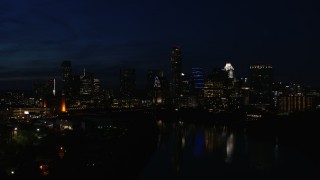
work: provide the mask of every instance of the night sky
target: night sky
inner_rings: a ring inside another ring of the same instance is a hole
[[[170,50],[175,44],[182,49],[183,66],[184,72],[190,73],[191,67],[205,67],[207,72],[216,67],[223,67],[226,61],[231,62],[235,70],[236,77],[242,77],[247,75],[251,63],[271,63],[274,67],[275,80],[279,80],[299,82],[320,87],[320,81],[318,81],[320,60],[320,11],[317,1],[269,1],[217,0],[213,1],[189,0],[180,1],[154,0],[143,1],[121,0],[115,1],[99,0],[0,0],[0,77],[1,89],[19,88],[24,89],[32,89],[32,80],[60,79],[62,60],[71,60],[74,72],[80,74],[83,68],[95,73],[102,81],[104,87],[112,87],[117,88],[120,68],[136,68],[138,76],[138,84],[141,88],[145,82],[145,74],[148,69],[163,69],[169,77],[170,63]]]

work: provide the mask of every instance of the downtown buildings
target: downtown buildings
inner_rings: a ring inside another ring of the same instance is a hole
[[[74,72],[71,61],[62,61],[61,66],[61,78],[53,78],[43,82],[38,81],[34,83],[34,91],[31,98],[26,99],[24,94],[13,91],[6,93],[4,98],[2,98],[2,103],[11,107],[19,107],[53,108],[53,111],[68,111],[94,108],[98,108],[122,110],[154,109],[159,108],[177,111],[184,109],[200,109],[208,112],[217,113],[242,112],[253,112],[257,111],[262,112],[286,114],[294,112],[314,110],[319,107],[319,92],[314,89],[307,88],[302,85],[294,83],[282,83],[274,81],[273,72],[274,70],[272,64],[253,64],[248,67],[248,77],[237,77],[237,67],[233,67],[232,63],[228,62],[223,66],[212,68],[208,67],[204,68],[200,67],[195,63],[193,67],[188,70],[183,69],[183,54],[180,47],[174,46],[168,53],[167,63],[171,65],[169,73],[161,69],[149,69],[145,74],[145,87],[137,87],[137,71],[133,68],[120,68],[116,77],[119,81],[119,87],[112,89],[103,89],[101,80],[94,73],[84,69],[80,75]],[[56,85],[61,83],[61,87]]]

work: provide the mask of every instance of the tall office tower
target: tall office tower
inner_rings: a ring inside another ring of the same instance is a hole
[[[63,61],[61,66],[62,68],[62,81],[65,82],[71,79],[72,77],[72,71],[71,62],[69,61]]]
[[[100,79],[96,78],[93,73],[89,72],[84,69],[84,71],[83,75],[80,76],[79,90],[80,94],[80,100],[82,104],[90,105],[99,101],[100,89]]]
[[[203,91],[204,87],[204,76],[203,69],[201,68],[192,68],[191,71],[191,77],[190,81],[191,85],[191,96],[194,97],[194,104],[202,104]]]
[[[194,92],[197,95],[201,95],[205,83],[204,76],[203,68],[192,68],[192,75],[191,79]]]
[[[240,90],[239,81],[235,79],[234,69],[232,65],[228,62],[223,69],[226,73],[227,74],[226,83],[226,97],[228,100],[228,109],[232,111],[233,110],[237,110],[240,108],[241,100]]]
[[[226,84],[228,77],[226,71],[223,70],[219,68],[214,68],[212,72],[208,77],[205,83],[204,92],[204,104],[207,109],[211,112],[217,112],[226,111],[228,106],[227,104],[226,89]]]
[[[253,105],[265,105],[265,106],[273,104],[272,100],[273,96],[272,90],[273,76],[273,69],[271,65],[267,64],[255,64],[250,66],[250,74],[249,78],[250,90],[250,103]]]
[[[62,68],[62,73],[63,93],[65,96],[67,102],[72,96],[73,87],[72,89],[73,80],[72,69],[71,62],[69,61],[63,61],[61,66]]]
[[[147,72],[147,76],[146,93],[148,99],[153,99],[153,102],[159,104],[165,103],[166,99],[168,98],[169,92],[169,87],[167,78],[165,76],[163,71],[161,70],[152,69]]]
[[[99,95],[99,94],[101,90],[101,83],[99,78],[95,77],[94,78],[94,94],[95,96]]]
[[[94,90],[94,77],[93,73],[88,72],[87,73],[85,69],[84,68],[84,72],[82,76],[80,76],[80,96],[83,98],[88,99],[88,98],[90,99],[93,94]]]
[[[171,51],[171,64],[172,82],[171,92],[173,97],[179,97],[181,93],[182,75],[182,60],[181,49],[177,47],[173,47]]]
[[[224,68],[224,69],[227,73],[228,74],[228,78],[233,79],[234,77],[234,69],[232,65],[230,64],[232,63],[226,63],[225,67]]]
[[[209,76],[205,84],[204,91],[204,96],[208,98],[214,97],[217,98],[223,97],[225,96],[226,82],[227,76],[226,72],[218,68],[214,68],[212,72]]]
[[[155,91],[154,93],[155,87],[155,78],[158,78],[158,81],[161,74],[163,77],[163,72],[159,70],[151,69],[153,70],[148,70],[147,75],[146,92],[147,98],[151,99],[154,97]],[[161,82],[159,81],[160,83],[159,84],[161,85]]]
[[[242,106],[246,106],[249,105],[250,101],[249,99],[250,95],[250,86],[248,82],[248,78],[240,78],[239,83],[240,91],[240,95],[242,98],[241,106],[242,104]]]
[[[136,79],[135,74],[135,70],[133,69],[121,69],[120,72],[120,97],[125,99],[132,98],[134,97],[135,89],[135,81]]]
[[[234,69],[232,65],[230,64],[232,63],[226,63],[225,67],[222,69],[226,72],[227,76],[226,82],[226,86],[229,92],[226,92],[231,96],[232,96],[236,93],[234,92],[235,90],[235,86],[236,80],[234,74]]]

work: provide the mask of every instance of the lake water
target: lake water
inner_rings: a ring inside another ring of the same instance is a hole
[[[308,137],[302,128],[297,130],[277,130],[274,128],[261,128],[261,126],[247,126],[217,125],[213,123],[197,124],[180,121],[169,121],[157,120],[157,124],[159,131],[157,149],[144,169],[140,179],[233,179],[237,178],[246,179],[287,179],[294,178],[302,179],[319,178],[319,153],[316,148],[319,143],[315,137]]]
[[[139,179],[143,180],[158,179],[245,179],[319,179],[320,165],[320,150],[318,136],[318,128],[315,123],[311,124],[305,122],[287,120],[282,123],[260,123],[254,124],[218,123],[214,121],[202,121],[198,119],[194,121],[189,121],[180,117],[168,117],[160,119],[151,115],[133,115],[129,114],[112,117],[99,116],[87,117],[83,116],[73,117],[67,120],[73,123],[73,129],[63,131],[38,127],[38,123],[25,125],[17,124],[13,126],[2,125],[0,136],[0,178],[6,178],[12,176],[24,178],[42,177],[46,176],[56,178],[70,177],[75,178],[89,178],[100,177],[108,179]]]

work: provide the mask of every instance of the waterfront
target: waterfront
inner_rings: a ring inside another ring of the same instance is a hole
[[[233,179],[237,178],[250,179],[281,179],[296,178],[301,179],[315,178],[319,177],[318,171],[320,170],[319,142],[317,138],[318,129],[315,125],[314,118],[305,115],[300,118],[297,114],[295,118],[291,117],[283,117],[276,119],[269,119],[264,122],[258,122],[242,124],[230,124],[226,125],[213,123],[198,123],[196,119],[191,122],[186,122],[181,119],[177,121],[169,121],[157,120],[160,131],[158,138],[158,147],[156,152],[152,156],[144,170],[141,179],[204,179],[208,178],[213,179]]]
[[[66,177],[102,177],[112,179],[200,179],[208,178],[229,179],[237,178],[258,179],[302,178],[318,177],[317,170],[319,170],[319,143],[316,138],[317,130],[314,119],[303,114],[304,123],[299,122],[302,118],[296,115],[263,122],[238,123],[238,121],[223,123],[223,119],[208,121],[209,117],[204,122],[200,119],[184,118],[177,116],[155,116],[151,114],[137,113],[117,113],[112,115],[93,114],[69,116],[64,117],[64,122],[61,127],[61,121],[36,121],[32,123],[1,123],[1,131],[0,158],[1,178],[12,177],[51,177],[55,178]],[[50,122],[60,123],[57,127],[51,126]]]

